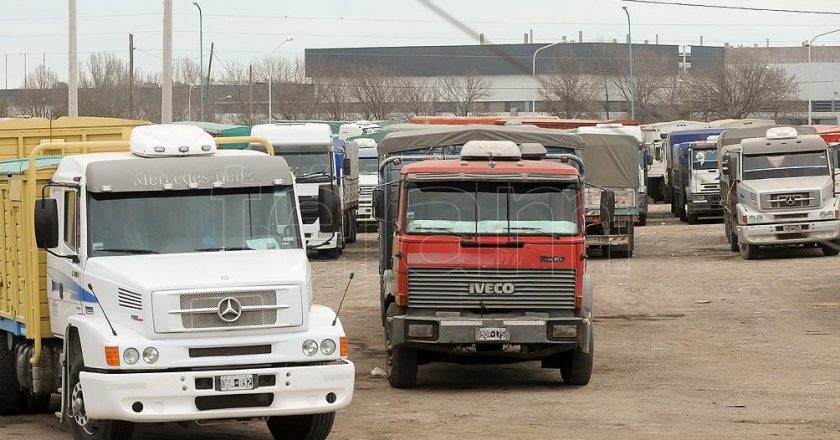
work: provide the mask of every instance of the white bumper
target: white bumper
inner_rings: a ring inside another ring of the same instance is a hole
[[[757,245],[779,245],[805,243],[811,243],[821,241],[832,241],[840,238],[840,221],[833,220],[831,221],[821,221],[794,223],[786,223],[785,225],[800,225],[801,231],[798,233],[785,233],[780,229],[784,224],[741,225],[737,226],[738,240],[746,244]]]
[[[161,422],[263,417],[331,412],[348,406],[353,396],[355,368],[351,361],[341,360],[324,365],[201,371],[108,374],[89,372],[81,372],[80,379],[85,398],[85,408],[88,416],[101,420],[122,420],[136,422]],[[271,376],[275,378],[273,386],[263,386],[247,391],[221,392],[214,389],[197,389],[196,379],[214,378],[223,375],[236,375],[251,374],[262,376]],[[232,408],[199,410],[206,405],[238,405]],[[327,396],[334,393],[334,401],[330,403]],[[232,403],[234,395],[243,402]]]
[[[339,238],[338,234],[320,232],[320,224],[317,220],[311,224],[303,224],[303,230],[307,247],[314,247],[314,249],[329,249],[336,248]]]

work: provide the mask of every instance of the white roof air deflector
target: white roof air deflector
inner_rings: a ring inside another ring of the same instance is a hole
[[[171,157],[205,155],[211,155],[215,153],[217,148],[212,136],[199,127],[184,125],[165,124],[161,125],[149,125],[136,127],[132,130],[129,142],[131,152],[137,156],[146,157]]]
[[[521,160],[521,153],[517,143],[510,141],[468,141],[461,149],[461,160]]]

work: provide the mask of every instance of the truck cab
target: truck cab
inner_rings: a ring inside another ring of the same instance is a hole
[[[831,151],[823,139],[814,134],[799,134],[796,127],[774,127],[766,130],[765,137],[743,139],[735,145],[719,144],[721,181],[725,213],[729,229],[729,237],[733,250],[739,250],[744,259],[757,259],[761,247],[791,245],[818,245],[826,256],[837,255],[840,251],[840,224],[833,169],[830,159]]]
[[[709,127],[708,123],[695,121],[677,120],[678,121],[660,122],[641,126],[644,147],[650,159],[650,165],[647,175],[647,183],[648,193],[655,202],[663,200],[667,203],[670,202],[671,195],[665,191],[665,186],[667,137],[670,132],[675,131]]]
[[[718,167],[717,136],[710,136],[706,141],[681,143],[676,146],[678,164],[674,171],[675,185],[678,189],[674,193],[680,219],[691,224],[696,224],[701,217],[722,217],[722,209],[720,201],[720,179]]]
[[[374,144],[359,148],[359,209],[357,215],[357,222],[363,226],[375,225],[376,220],[373,216],[372,198],[374,189],[379,185],[379,163],[377,150],[375,142]],[[350,142],[373,141],[369,139],[358,139]]]
[[[586,271],[583,205],[583,179],[576,166],[544,160],[524,160],[516,143],[506,140],[466,141],[454,158],[445,159],[443,154],[413,155],[386,138],[380,146],[383,185],[374,192],[374,205],[381,231],[380,252],[381,293],[387,348],[387,374],[393,387],[411,387],[417,382],[417,365],[432,362],[487,363],[540,360],[544,368],[559,368],[565,384],[584,385],[590,380],[594,350],[592,322],[592,284]],[[459,135],[480,128],[468,129],[445,140],[460,143]],[[506,131],[492,127],[486,134]],[[428,145],[431,137],[416,142]],[[605,212],[614,210],[614,206],[604,205]]]
[[[344,182],[340,173],[344,164],[338,162],[329,125],[318,123],[267,124],[257,125],[252,128],[252,135],[266,138],[273,145],[276,154],[286,159],[297,183],[306,248],[330,259],[335,259],[340,256],[346,240],[347,223],[351,221],[350,214],[354,220],[358,199],[358,190],[355,185]],[[340,214],[337,218],[328,218],[318,202],[319,193],[324,190],[342,194]],[[356,156],[349,156],[347,165],[349,172],[348,177],[352,176],[352,159]],[[354,191],[344,189],[352,186]],[[348,197],[344,197],[344,192],[348,192]]]
[[[6,339],[12,342],[14,369],[0,368],[3,375],[17,370],[15,377],[0,376],[1,409],[11,412],[19,395],[35,400],[61,389],[63,418],[70,421],[75,439],[129,439],[135,423],[265,419],[277,439],[308,425],[331,426],[335,411],[349,405],[353,393],[354,367],[346,358],[346,336],[333,310],[313,304],[311,272],[306,253],[295,180],[285,159],[247,150],[218,150],[213,138],[195,126],[149,125],[133,129],[128,142],[90,142],[42,144],[31,152],[25,174],[8,177],[4,185],[18,186],[27,215],[23,245],[32,247],[3,269],[26,269],[3,277],[20,276],[20,292],[5,288],[0,294],[3,305],[14,304],[12,310],[0,310],[0,324],[4,343],[0,345],[0,362],[9,362]],[[68,154],[57,160],[40,158],[47,150]],[[321,203],[335,207],[334,195],[323,195]],[[263,138],[231,138],[235,140],[268,144]]]

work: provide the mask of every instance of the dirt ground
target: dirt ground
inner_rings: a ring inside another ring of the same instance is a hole
[[[332,439],[607,438],[803,438],[840,438],[840,274],[840,257],[823,257],[818,249],[789,249],[769,251],[758,261],[746,261],[729,251],[719,223],[687,226],[671,218],[666,205],[655,205],[648,226],[637,228],[636,256],[629,260],[591,259],[588,267],[595,283],[596,341],[595,370],[589,386],[573,388],[563,386],[558,372],[540,369],[538,363],[491,366],[430,365],[421,367],[419,385],[411,390],[391,390],[386,379],[371,375],[371,369],[383,366],[383,334],[379,318],[376,246],[376,233],[362,234],[338,262],[313,261],[317,302],[336,308],[350,271],[356,275],[341,314],[350,342],[351,358],[356,364],[356,393],[351,407],[338,414]],[[227,425],[187,428],[170,424],[139,427],[136,439],[269,439],[267,430],[261,425]],[[69,433],[52,414],[0,418],[0,438],[70,439]]]

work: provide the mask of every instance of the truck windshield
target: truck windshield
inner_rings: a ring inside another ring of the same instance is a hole
[[[717,150],[694,150],[692,153],[692,169],[697,170],[708,170],[717,169],[718,161],[718,154]]]
[[[378,174],[379,170],[378,171],[379,163],[377,157],[359,157],[359,164],[360,174]]]
[[[575,183],[545,182],[522,183],[469,181],[445,183],[410,183],[407,189],[406,232],[411,234],[494,235],[577,235],[579,231],[577,206],[579,191]]]
[[[328,180],[331,174],[332,166],[330,148],[327,144],[322,146],[302,146],[294,147],[284,146],[278,148],[279,155],[283,157],[287,162],[292,172],[298,181],[305,180]]]
[[[825,151],[813,152],[790,153],[775,155],[743,155],[743,180],[752,180],[791,177],[829,175],[827,155]]]
[[[139,254],[162,254],[246,250],[298,249],[302,247],[299,234],[294,193],[290,187],[256,187],[256,188],[150,192],[108,193],[90,193],[88,214],[89,220],[89,253],[90,257]]]

